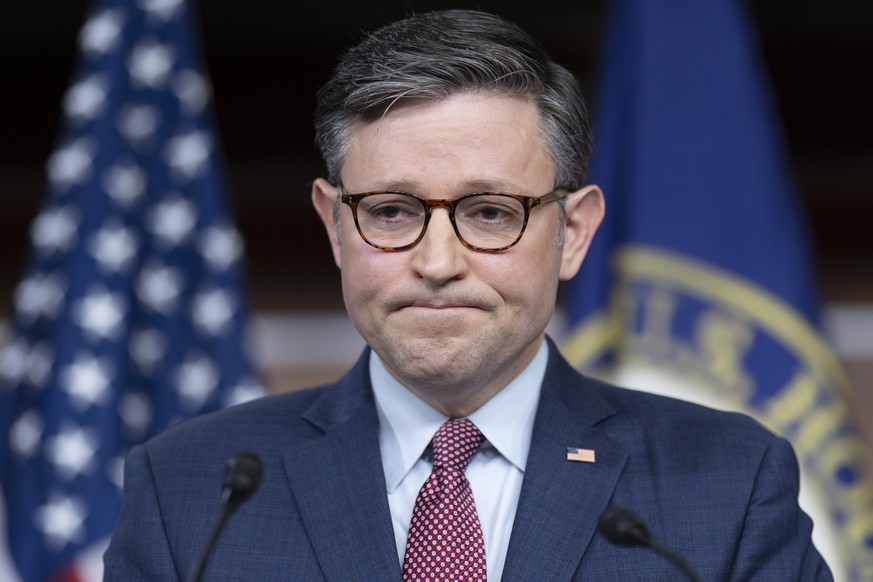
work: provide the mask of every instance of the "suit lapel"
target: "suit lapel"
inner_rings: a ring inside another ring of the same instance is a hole
[[[378,422],[365,365],[360,361],[350,374],[307,413],[309,420],[326,431],[323,435],[310,443],[293,447],[285,455],[286,473],[308,535],[327,581],[399,579],[400,569],[393,533],[378,439]]]
[[[549,364],[538,409],[521,493],[509,545],[503,580],[570,580],[595,532],[599,514],[607,505],[628,457],[626,449],[619,443],[609,438],[595,425],[615,412],[591,386],[564,362],[552,344]],[[591,449],[595,452],[595,463],[567,461],[567,447]]]

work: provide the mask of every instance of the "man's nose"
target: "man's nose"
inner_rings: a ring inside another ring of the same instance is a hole
[[[433,210],[424,237],[413,249],[415,256],[413,262],[413,267],[421,276],[441,283],[462,275],[466,268],[466,249],[458,238],[449,217],[448,209],[438,208]]]

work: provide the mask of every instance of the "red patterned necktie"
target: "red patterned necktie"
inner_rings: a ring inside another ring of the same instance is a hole
[[[470,486],[464,474],[465,469],[485,438],[469,419],[454,419],[443,424],[433,438],[433,472],[421,489],[416,500],[408,536],[402,574],[404,581],[415,582],[455,581],[486,582],[486,569],[483,537]]]

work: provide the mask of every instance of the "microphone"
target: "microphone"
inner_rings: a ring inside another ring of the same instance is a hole
[[[227,520],[240,504],[251,496],[260,484],[262,473],[262,464],[258,456],[251,452],[240,452],[233,456],[229,461],[225,469],[221,502],[221,512],[206,543],[203,548],[189,578],[189,582],[199,582],[206,564],[214,546]]]
[[[649,533],[641,519],[629,509],[616,506],[609,506],[601,513],[598,523],[598,529],[602,535],[615,544],[626,546],[648,546],[672,562],[694,582],[700,582],[699,577],[681,557],[669,548],[661,543]]]

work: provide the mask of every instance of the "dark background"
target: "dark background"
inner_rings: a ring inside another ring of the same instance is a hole
[[[207,67],[213,83],[216,116],[226,158],[229,191],[247,247],[253,306],[257,311],[330,311],[342,309],[337,273],[316,216],[309,203],[309,182],[323,171],[314,147],[311,123],[315,90],[326,78],[338,52],[358,39],[362,32],[414,11],[451,7],[477,7],[497,12],[515,21],[542,40],[558,60],[576,72],[591,96],[605,14],[603,1],[471,2],[319,2],[202,0],[195,5]],[[817,249],[816,261],[823,300],[829,303],[873,303],[873,128],[871,76],[873,69],[873,0],[759,0],[748,5],[781,115],[799,194],[809,216]],[[27,253],[27,229],[44,195],[43,167],[54,146],[60,122],[61,99],[76,65],[76,37],[90,4],[83,0],[30,1],[6,3],[0,28],[0,249],[0,318],[9,316],[11,290],[17,280]]]

